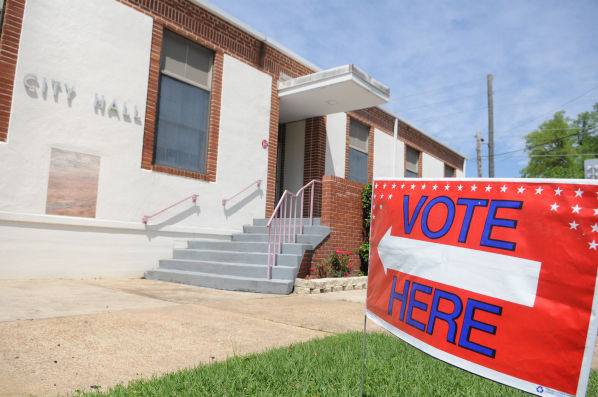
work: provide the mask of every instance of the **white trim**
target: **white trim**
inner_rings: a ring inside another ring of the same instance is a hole
[[[240,232],[239,230],[227,229],[220,229],[196,227],[174,226],[167,226],[160,228],[150,224],[145,226],[141,221],[139,223],[97,219],[91,218],[82,218],[66,216],[31,214],[0,211],[0,222],[25,223],[33,223],[45,225],[53,225],[72,226],[84,228],[105,229],[112,229],[125,231],[142,232],[154,232],[175,233],[196,234],[221,236]]]

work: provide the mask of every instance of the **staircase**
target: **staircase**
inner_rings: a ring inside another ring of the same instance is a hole
[[[314,218],[311,227],[308,219],[303,219],[303,229],[300,235],[299,218],[297,221],[295,243],[282,243],[281,253],[276,254],[276,265],[272,267],[270,280],[267,276],[268,266],[268,238],[267,219],[255,219],[252,225],[245,225],[242,233],[231,235],[231,241],[188,241],[187,249],[173,249],[173,259],[160,260],[159,268],[145,272],[145,277],[149,279],[186,284],[218,289],[278,294],[289,294],[293,290],[294,282],[306,250],[313,250],[330,234],[330,227],[320,225],[320,218]]]

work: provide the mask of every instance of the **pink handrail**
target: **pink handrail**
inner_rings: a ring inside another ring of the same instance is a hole
[[[168,207],[161,210],[151,215],[149,215],[143,216],[142,221],[145,224],[152,218],[180,204],[189,199],[192,199],[193,203],[196,203],[198,196],[198,194],[194,194],[192,195],[187,197],[173,204]]]
[[[281,253],[281,249],[284,242],[295,243],[297,231],[296,226],[298,216],[299,218],[299,234],[303,234],[303,225],[304,197],[306,189],[311,188],[311,194],[309,214],[309,226],[313,225],[313,210],[315,186],[316,183],[322,183],[318,180],[313,180],[300,189],[294,194],[287,190],[284,191],[274,211],[267,224],[268,232],[268,258],[267,279],[271,279],[271,268],[276,265],[276,256]],[[299,215],[296,214],[299,209]]]
[[[222,205],[225,206],[227,202],[231,200],[247,190],[252,186],[255,185],[258,187],[260,187],[262,180],[260,179],[253,182],[243,189],[231,197],[230,198],[226,198],[222,200]]]

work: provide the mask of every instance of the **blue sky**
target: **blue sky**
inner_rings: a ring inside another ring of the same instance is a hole
[[[486,75],[493,73],[495,150],[495,176],[500,177],[518,177],[520,169],[527,164],[523,137],[560,110],[564,110],[571,117],[590,109],[593,103],[598,102],[598,0],[555,1],[551,0],[463,1],[430,0],[424,1],[338,1],[212,0],[213,4],[323,69],[353,63],[391,89],[391,101],[383,106],[401,118],[468,157],[467,177],[477,176],[475,157],[475,132],[479,129],[486,138],[488,130]],[[487,149],[486,144],[482,147],[484,176],[488,176]]]

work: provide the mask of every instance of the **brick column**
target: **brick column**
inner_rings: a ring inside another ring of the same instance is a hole
[[[325,167],[326,145],[326,118],[324,116],[306,119],[305,141],[304,162],[304,170],[303,185],[307,184],[312,180],[316,179],[321,181],[324,175]],[[321,217],[321,205],[322,193],[320,184],[315,184],[314,207],[314,216]],[[307,193],[310,194],[309,190]]]
[[[8,128],[11,109],[12,98],[17,59],[25,4],[25,0],[6,0],[4,6],[4,13],[5,12],[0,43],[0,141],[3,142],[7,141],[8,135]]]

